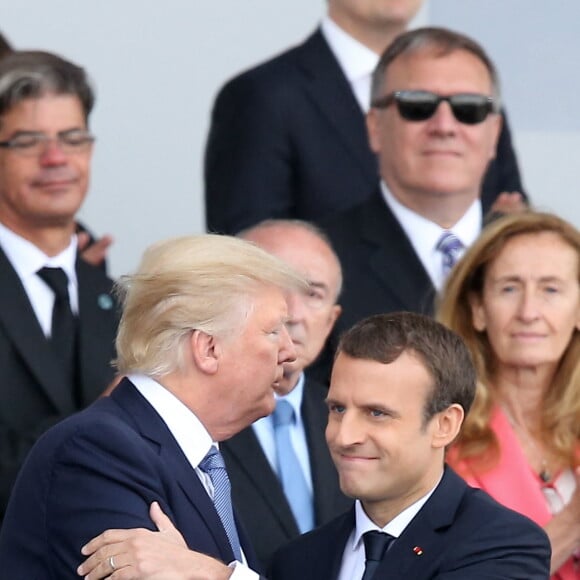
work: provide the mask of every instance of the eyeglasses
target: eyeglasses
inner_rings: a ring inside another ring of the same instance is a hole
[[[463,93],[444,96],[427,91],[415,90],[408,90],[404,91],[397,91],[373,101],[372,106],[378,108],[386,108],[395,102],[399,113],[403,119],[414,122],[424,121],[433,116],[442,100],[448,102],[455,118],[461,123],[471,125],[483,122],[490,113],[495,112],[496,104],[493,98],[482,94],[470,93]]]
[[[55,138],[51,137],[43,133],[31,132],[19,132],[10,139],[5,141],[0,141],[0,147],[11,150],[18,154],[25,156],[38,156],[43,154],[51,141],[55,140],[63,153],[72,154],[82,152],[88,149],[91,144],[95,141],[95,137],[86,130],[74,129],[58,132]]]

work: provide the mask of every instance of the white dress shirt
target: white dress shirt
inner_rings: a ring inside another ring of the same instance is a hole
[[[435,490],[440,481],[425,495],[404,510],[382,528],[378,527],[367,515],[360,501],[355,501],[355,527],[351,533],[345,545],[340,572],[337,580],[356,580],[362,578],[365,566],[365,549],[363,536],[366,532],[373,531],[384,532],[398,538],[427,501]]]
[[[379,60],[379,55],[348,34],[326,15],[321,24],[321,31],[330,48],[344,73],[362,110],[366,114],[370,107],[371,82],[372,74]]]
[[[72,235],[70,244],[64,251],[53,257],[48,256],[32,243],[12,231],[0,223],[0,244],[9,261],[19,277],[43,332],[47,338],[51,336],[52,316],[55,297],[52,290],[36,273],[43,267],[63,268],[69,279],[68,289],[71,309],[73,313],[78,314],[78,285],[75,266],[77,254],[77,235]]]
[[[170,392],[156,381],[149,377],[138,374],[129,374],[128,378],[159,415],[165,423],[213,501],[214,489],[210,476],[198,467],[212,445],[218,446],[212,439],[205,427],[192,411]],[[235,580],[255,580],[259,578],[258,574],[239,562],[233,562],[229,564],[235,569],[231,577]],[[246,559],[242,549],[242,555],[245,563]]]
[[[463,249],[457,253],[459,259],[465,251],[478,238],[482,225],[482,211],[480,198],[476,199],[457,223],[447,231],[437,224],[416,213],[402,204],[388,189],[385,183],[381,181],[381,190],[385,201],[404,231],[431,280],[436,290],[441,290],[444,280],[442,265],[442,254],[436,248],[443,232],[450,231],[463,243]]]
[[[280,397],[276,395],[276,400],[284,400],[290,403],[295,413],[296,421],[290,425],[290,437],[293,448],[301,467],[311,493],[313,489],[311,470],[305,429],[301,414],[301,406],[303,397],[304,385],[304,373],[302,373],[295,388],[287,395]],[[277,473],[277,455],[273,419],[272,415],[260,419],[253,423],[252,427],[256,436],[269,463],[275,473]]]

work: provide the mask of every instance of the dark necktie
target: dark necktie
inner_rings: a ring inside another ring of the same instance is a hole
[[[277,455],[278,475],[301,534],[311,530],[314,526],[313,499],[301,466],[294,450],[290,436],[290,428],[294,418],[294,411],[289,401],[278,400],[273,415],[274,431]]]
[[[212,482],[214,489],[213,501],[217,512],[224,527],[234,554],[237,560],[242,562],[241,548],[234,517],[231,496],[231,487],[223,458],[221,454],[213,444],[204,458],[199,465],[200,469],[208,474]]]
[[[38,276],[50,287],[54,294],[54,303],[52,317],[50,342],[57,359],[65,374],[71,388],[71,392],[75,392],[76,374],[76,343],[77,321],[71,310],[68,289],[68,278],[63,269],[59,268],[44,267],[37,272]]]
[[[459,256],[459,252],[464,248],[463,243],[450,231],[444,231],[437,244],[436,248],[442,255],[442,267],[443,279],[445,279],[457,261]]]
[[[363,534],[363,539],[365,547],[365,555],[366,557],[364,573],[361,580],[371,580],[373,577],[383,557],[389,546],[395,538],[388,534],[377,531],[370,531]]]

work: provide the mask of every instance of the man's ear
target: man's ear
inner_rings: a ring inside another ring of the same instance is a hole
[[[432,434],[432,445],[436,448],[444,448],[451,444],[458,434],[460,430],[465,415],[463,407],[461,405],[454,403],[444,410],[436,414],[432,419],[434,422]]]
[[[342,312],[342,308],[339,304],[335,304],[332,308],[329,319],[329,324],[330,328],[329,332],[331,331]]]
[[[491,135],[489,157],[490,162],[497,157],[497,149],[501,132],[504,122],[503,114],[499,113],[491,116],[490,120],[491,124]]]
[[[378,125],[379,121],[379,112],[376,108],[371,108],[368,112],[366,116],[366,123],[369,145],[372,151],[377,154],[380,152],[380,148],[379,129]]]
[[[194,330],[191,335],[189,342],[191,354],[194,364],[202,373],[209,374],[214,374],[218,370],[221,351],[219,341],[215,337],[200,330]]]

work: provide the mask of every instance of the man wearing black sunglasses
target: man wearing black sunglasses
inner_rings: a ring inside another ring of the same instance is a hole
[[[327,0],[328,11],[317,30],[301,44],[233,78],[219,92],[214,105],[205,158],[205,190],[207,230],[233,234],[267,218],[297,218],[319,223],[333,214],[353,206],[368,198],[377,180],[378,170],[376,157],[369,146],[364,119],[370,104],[370,78],[381,54],[397,35],[405,31],[422,4],[421,0]],[[498,146],[497,158],[489,166],[482,189],[482,202],[485,211],[491,207],[502,192],[522,192],[522,185],[508,125],[504,124]]]
[[[372,79],[371,107],[366,119],[371,147],[378,156],[381,180],[373,195],[362,203],[341,213],[323,224],[340,258],[344,269],[343,314],[331,339],[329,351],[316,370],[321,375],[327,374],[331,350],[340,333],[362,318],[376,313],[405,310],[431,314],[435,295],[453,264],[478,235],[482,224],[481,186],[486,169],[495,156],[501,126],[499,81],[495,67],[481,46],[469,38],[443,28],[423,28],[401,34],[382,56]]]

